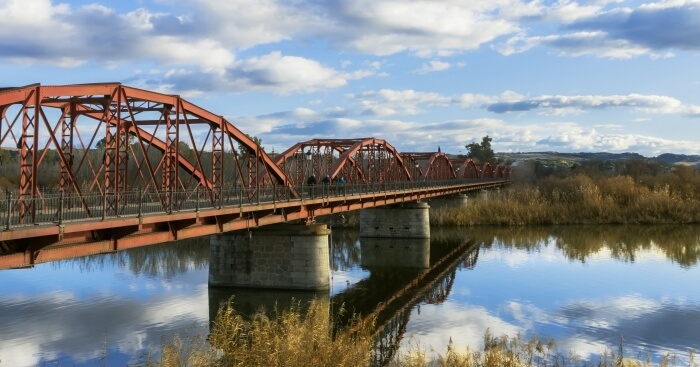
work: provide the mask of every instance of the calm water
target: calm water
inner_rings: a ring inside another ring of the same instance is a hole
[[[221,301],[233,294],[242,312],[253,312],[259,305],[288,304],[291,297],[304,300],[315,297],[334,301],[366,314],[425,272],[424,265],[434,266],[436,276],[425,277],[427,286],[412,292],[386,317],[387,330],[395,330],[386,341],[416,342],[442,352],[451,337],[457,347],[480,349],[486,328],[496,335],[535,334],[543,338],[556,338],[559,350],[573,350],[585,358],[624,343],[628,355],[647,350],[655,359],[666,352],[684,357],[689,349],[700,350],[700,227],[597,227],[434,229],[430,244],[419,241],[383,241],[360,239],[357,232],[334,230],[332,241],[332,290],[328,292],[275,292],[208,289],[208,242],[204,240],[148,247],[114,254],[43,264],[30,269],[0,271],[0,366],[117,366],[142,364],[149,352],[157,352],[163,338],[179,335],[207,334],[210,316]],[[480,245],[465,252],[455,251],[466,242]],[[448,261],[439,262],[454,250]]]

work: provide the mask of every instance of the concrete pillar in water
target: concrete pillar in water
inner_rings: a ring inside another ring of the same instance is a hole
[[[430,238],[374,238],[364,237],[360,238],[361,252],[361,266],[365,268],[371,267],[414,268],[427,269],[430,265]]]
[[[395,205],[365,209],[360,210],[360,237],[391,238],[430,238],[429,213],[429,204],[420,202],[407,202]]]
[[[225,234],[211,235],[210,243],[209,285],[214,286],[301,290],[323,290],[330,289],[328,236],[331,232],[325,224],[298,225],[288,224],[278,224],[264,227],[247,232],[233,232]]]
[[[431,208],[453,208],[466,207],[468,203],[468,196],[465,194],[456,194],[450,195],[437,197],[429,199],[429,204]]]

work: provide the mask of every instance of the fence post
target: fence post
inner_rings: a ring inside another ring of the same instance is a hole
[[[64,191],[62,188],[60,191],[60,195],[59,200],[60,198],[59,209],[59,215],[58,222],[59,226],[63,224],[64,206]]]
[[[9,189],[6,189],[7,210],[6,221],[6,230],[10,229],[11,214],[12,206],[12,194]]]
[[[242,183],[239,187],[239,208],[243,207],[242,206],[243,194],[243,186]]]
[[[172,210],[173,206],[172,203],[173,195],[173,191],[172,187],[169,187],[168,190],[167,194],[168,198],[168,206],[167,211],[168,209],[168,214],[172,214]]]
[[[137,187],[138,193],[138,217],[141,218],[142,216],[142,208],[144,196],[143,193],[144,192]]]
[[[195,208],[196,212],[199,212],[199,198],[200,200],[199,193],[200,195],[199,184],[196,188],[196,204]]]

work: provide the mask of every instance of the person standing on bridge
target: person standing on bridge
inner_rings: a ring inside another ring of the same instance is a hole
[[[343,195],[345,195],[345,186],[346,182],[343,176],[341,176],[338,180],[338,185],[340,190]]]
[[[312,197],[310,198],[314,198],[314,186],[315,186],[317,182],[315,176],[315,174],[311,174],[311,175],[307,180],[307,182],[306,182],[309,187],[309,195]]]
[[[323,188],[323,194],[326,196],[330,195],[329,194],[329,188],[331,181],[329,175],[325,175],[323,179],[322,178]]]

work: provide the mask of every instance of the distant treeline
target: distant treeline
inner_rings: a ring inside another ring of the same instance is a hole
[[[137,143],[132,143],[127,152],[127,167],[126,176],[129,190],[136,187],[143,188],[150,179],[148,166],[158,170],[155,175],[156,185],[160,187],[163,153],[147,144],[145,157]],[[91,149],[74,149],[71,157],[66,157],[77,183],[87,191],[94,190],[95,183],[102,184],[104,172],[100,168],[105,158],[105,149],[100,147]],[[37,185],[42,189],[52,190],[58,188],[61,174],[61,162],[58,151],[49,149],[39,150],[38,158],[42,161],[37,168]],[[19,187],[20,175],[20,159],[19,152],[14,149],[0,148],[0,190],[10,189],[15,190]],[[179,149],[180,154],[196,167],[200,169],[195,150],[191,149],[187,144],[180,142]],[[212,152],[203,151],[199,156],[202,172],[212,172]],[[224,173],[224,182],[229,186],[241,181],[235,169],[227,169]],[[242,160],[242,152],[224,152],[224,160],[231,166],[235,154]],[[180,168],[179,174],[184,184],[193,184],[194,180],[184,169]]]

